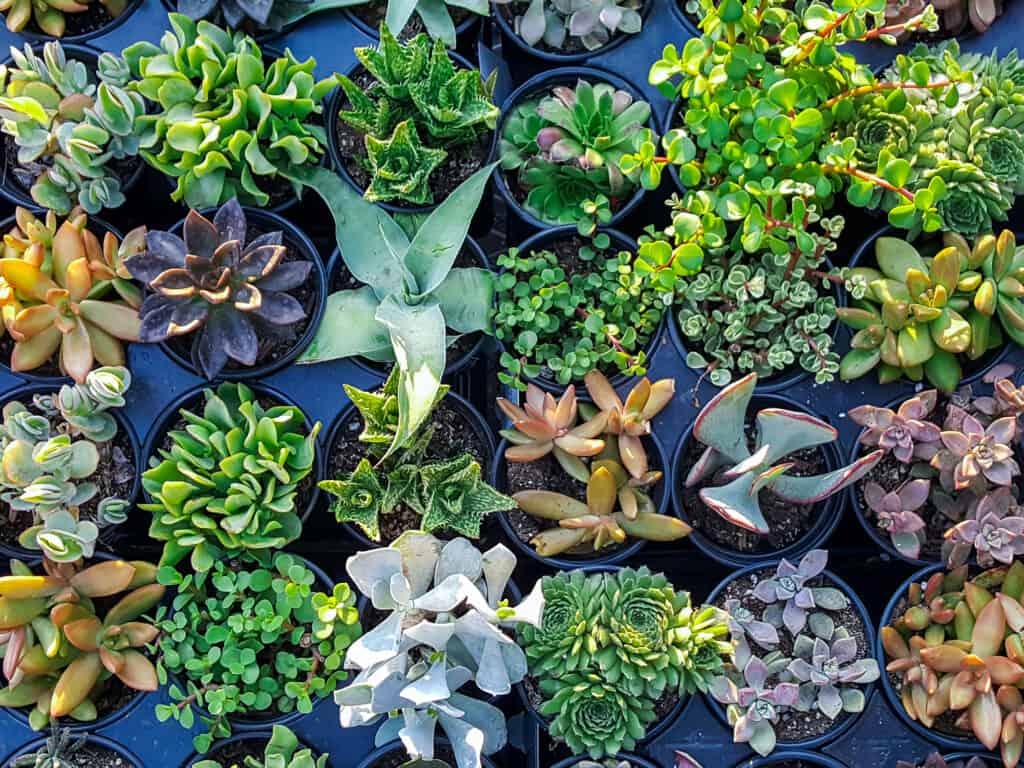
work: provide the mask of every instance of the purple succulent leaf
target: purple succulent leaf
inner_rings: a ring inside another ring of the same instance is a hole
[[[804,581],[817,576],[823,572],[828,562],[828,554],[827,550],[819,549],[809,551],[802,559],[798,568],[799,574]]]
[[[744,628],[749,636],[762,647],[771,647],[777,645],[780,641],[776,628],[767,622],[756,620],[745,623]]]
[[[623,90],[616,90],[613,95],[613,114],[618,115],[625,111],[633,102],[633,98],[631,94]]]
[[[188,300],[177,305],[170,319],[171,327],[170,326],[171,335],[179,335],[191,332],[206,322],[210,306],[203,300]]]
[[[806,611],[791,601],[786,603],[783,614],[783,622],[792,635],[795,636],[801,632],[806,624]]]
[[[711,683],[709,691],[714,699],[723,704],[739,704],[739,688],[727,677],[723,675],[715,678]]]
[[[940,450],[940,441],[933,441],[935,442],[919,443],[915,444],[912,458],[926,462],[931,460]]]
[[[887,495],[887,493],[881,485],[873,481],[869,481],[864,484],[863,489],[864,499],[870,509],[878,511],[884,508],[883,503]]]
[[[798,607],[805,609],[815,608],[816,604],[813,591],[808,588],[802,588],[793,598],[791,602]]]
[[[862,427],[869,429],[883,429],[891,424],[895,415],[891,410],[870,405],[861,405],[849,410],[848,415],[852,421]]]
[[[848,637],[835,640],[830,648],[831,656],[842,665],[855,659],[857,654],[857,646],[856,639],[852,637]]]
[[[834,685],[829,684],[821,687],[818,692],[817,701],[819,710],[828,717],[834,720],[842,710],[842,700],[839,691]]]
[[[985,431],[986,436],[994,438],[997,443],[1008,445],[1012,442],[1016,434],[1016,419],[1013,417],[1003,417],[992,422]]]
[[[306,316],[306,312],[302,305],[293,297],[287,293],[275,292],[263,292],[260,306],[251,313],[274,325],[286,325],[301,322]]]
[[[156,343],[167,339],[170,335],[172,317],[177,307],[180,302],[158,294],[150,294],[144,301],[140,311],[141,321],[139,335],[140,341],[146,343]]]
[[[245,245],[244,249],[247,253],[250,249],[266,246],[279,246],[283,244],[283,235],[282,231],[274,231],[260,235]]]
[[[842,682],[865,684],[876,681],[880,676],[880,671],[879,666],[876,660],[868,658],[855,661],[843,670],[842,675]]]
[[[787,683],[783,682],[776,685],[773,691],[775,699],[776,705],[780,707],[790,707],[795,704],[799,696],[799,686],[793,683]]]
[[[576,105],[576,94],[575,89],[567,86],[556,86],[551,90],[557,100],[558,99],[565,107],[572,108]]]
[[[146,234],[146,250],[125,259],[123,263],[128,270],[132,277],[147,285],[157,278],[161,273],[169,269],[182,267],[184,263],[186,254],[184,242],[178,236],[168,232],[153,231]]]
[[[768,669],[764,662],[758,657],[752,657],[747,664],[743,671],[745,680],[755,691],[759,691],[763,690],[769,673]]]
[[[982,472],[989,481],[998,486],[1009,486],[1012,482],[1014,475],[1020,472],[1013,472],[1016,466],[1015,462],[1009,460],[995,463],[987,467],[982,467]]]
[[[194,347],[195,361],[203,375],[209,380],[214,379],[227,364],[228,357],[219,331],[211,330],[213,326],[212,317],[204,326]],[[214,317],[221,313],[215,312]]]
[[[927,501],[931,485],[930,481],[923,479],[915,479],[904,483],[898,491],[898,496],[903,510],[910,511],[918,509]]]
[[[770,604],[778,601],[779,598],[774,583],[770,580],[764,580],[755,585],[752,592],[755,597],[765,603]]]
[[[187,252],[207,259],[211,258],[221,243],[221,239],[217,227],[210,221],[194,210],[190,210],[185,220],[183,231],[184,241]],[[225,207],[233,203],[237,206],[237,200],[231,200]]]
[[[578,158],[584,153],[585,149],[580,143],[571,138],[564,138],[553,144],[549,152],[550,159],[554,162],[561,163]]]
[[[277,291],[289,291],[305,283],[313,268],[313,264],[308,261],[293,261],[279,264],[272,273],[255,283],[256,287],[263,293]]]
[[[747,743],[753,735],[755,728],[755,723],[748,714],[744,714],[737,719],[734,725],[733,739],[735,743]]]
[[[565,132],[560,128],[556,126],[549,126],[541,129],[538,133],[535,140],[541,151],[549,151],[553,145],[560,140],[565,137]]]
[[[814,669],[805,659],[797,658],[791,661],[787,668],[794,677],[801,682],[807,682],[811,679]]]
[[[233,198],[218,209],[214,217],[214,222],[220,241],[237,241],[244,244],[247,231],[247,224],[245,214],[237,199]]]
[[[239,261],[236,268],[237,274],[248,279],[257,279],[267,276],[273,272],[279,264],[285,253],[286,249],[282,246],[265,245],[246,249]]]
[[[798,568],[785,558],[783,558],[778,565],[776,571],[776,577],[782,577],[793,576],[798,573]]]
[[[569,20],[569,34],[575,37],[581,37],[590,33],[596,26],[599,22],[598,13],[593,7],[586,7],[573,13]]]
[[[608,30],[613,31],[617,30],[622,19],[624,11],[616,5],[609,5],[601,9],[598,17],[601,24]],[[618,112],[613,113],[618,115]]]

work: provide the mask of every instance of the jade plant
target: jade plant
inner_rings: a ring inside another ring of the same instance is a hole
[[[380,745],[400,736],[412,760],[433,760],[438,724],[450,742],[458,768],[480,768],[482,755],[491,755],[504,747],[507,737],[504,713],[482,697],[506,695],[527,673],[527,658],[507,628],[539,624],[544,601],[539,586],[515,607],[503,596],[516,564],[515,556],[501,544],[481,553],[467,539],[457,538],[445,543],[425,532],[407,532],[388,547],[360,552],[347,559],[346,570],[351,580],[384,618],[349,648],[344,665],[359,672],[349,685],[335,693],[342,728],[379,724],[374,741]],[[477,695],[459,690],[474,682]]]
[[[206,572],[224,557],[252,551],[280,548],[299,537],[301,525],[296,507],[302,482],[314,468],[319,422],[309,429],[298,406],[265,404],[246,384],[225,382],[215,389],[204,389],[201,413],[184,408],[179,411],[185,429],[170,430],[142,476],[142,485],[151,500],[139,508],[153,513],[149,536],[165,543],[160,565],[174,566],[188,556],[195,572]]]
[[[207,752],[214,740],[231,736],[230,717],[311,712],[315,704],[329,696],[349,676],[343,667],[346,653],[362,632],[354,593],[345,582],[332,587],[317,583],[316,574],[294,555],[257,549],[215,561],[208,570],[180,572],[170,565],[159,568],[160,583],[177,589],[171,613],[161,605],[153,623],[159,630],[157,671],[162,684],[169,681],[170,703],[156,705],[156,718],[162,722],[172,719],[188,730],[199,721],[202,727],[192,741],[198,753]],[[301,763],[288,768],[309,768]]]
[[[755,441],[752,449],[748,444],[745,427],[750,417],[747,412],[757,384],[757,374],[750,374],[729,385],[704,406],[694,422],[692,436],[705,450],[690,469],[685,479],[686,488],[698,487],[701,501],[731,524],[762,535],[769,533],[769,526],[760,508],[759,493],[767,489],[780,499],[795,505],[813,504],[829,497],[863,477],[882,459],[884,452],[878,449],[847,466],[816,476],[797,476],[786,474],[793,464],[784,460],[796,451],[835,442],[839,433],[832,426],[807,414],[778,408],[762,409],[755,416]]]
[[[565,743],[573,753],[599,760],[633,748],[657,717],[655,703],[666,697],[672,699],[709,690],[713,678],[720,673],[732,653],[725,614],[715,607],[694,605],[688,592],[675,589],[664,576],[642,567],[606,573],[562,572],[539,581],[545,601],[540,625],[520,625],[519,640],[526,655],[530,676],[544,698],[538,712],[549,719],[549,733]]]
[[[897,680],[894,684],[906,713],[927,728],[952,728],[956,735],[974,735],[988,750],[1000,750],[1005,768],[1017,766],[1024,747],[1024,734],[1020,727],[1021,689],[1024,684],[1024,645],[1019,631],[1024,610],[1020,603],[1024,582],[1024,563],[1016,561],[1008,567],[1000,566],[969,577],[967,564],[950,571],[935,572],[924,582],[914,581],[881,634],[889,674]],[[946,716],[949,724],[941,727],[938,721]]]
[[[556,52],[570,52],[575,46],[593,52],[608,43],[616,35],[629,35],[641,32],[643,0],[497,0],[498,6],[507,5],[511,16],[513,29],[528,45],[536,47],[541,43]]]
[[[719,702],[725,704],[735,743],[747,743],[762,756],[770,754],[778,743],[776,730],[785,714],[788,721],[797,713],[819,713],[832,722],[844,712],[863,712],[866,701],[862,688],[880,677],[879,665],[870,655],[870,648],[859,647],[852,627],[837,625],[838,612],[849,607],[850,601],[841,590],[827,585],[823,573],[829,554],[823,550],[812,550],[796,566],[783,558],[772,575],[756,581],[752,589],[729,605],[735,662],[712,683],[711,694]],[[761,625],[772,628],[771,634],[759,626],[759,635],[750,635],[747,628]],[[758,655],[748,641],[752,640],[765,651]],[[758,608],[762,619],[756,620]]]
[[[302,746],[294,733],[285,726],[275,724],[264,750],[263,758],[247,755],[241,767],[233,763],[229,766],[217,760],[201,760],[194,763],[192,768],[326,768],[329,755],[325,754],[315,758],[311,749]]]
[[[214,379],[231,360],[246,367],[256,364],[260,351],[260,330],[266,327],[292,325],[306,319],[306,308],[290,293],[306,282],[314,265],[306,259],[285,260],[289,250],[278,230],[249,239],[246,215],[236,198],[218,208],[212,222],[192,209],[184,221],[182,238],[172,232],[154,231],[146,234],[145,249],[127,258],[122,264],[130,275],[153,291],[140,308],[141,322],[139,337],[142,342],[160,342],[180,335],[195,334],[191,356],[207,379]]]
[[[55,359],[62,372],[82,384],[96,361],[105,366],[122,366],[125,362],[124,341],[139,341],[141,292],[123,277],[122,261],[142,249],[145,227],[134,228],[121,242],[107,230],[102,243],[88,227],[88,215],[76,208],[61,222],[51,210],[43,220],[23,208],[17,208],[15,226],[5,236],[0,268],[0,305],[5,328],[15,342],[9,365],[13,371],[31,371]]]
[[[389,214],[366,200],[330,170],[316,169],[302,178],[322,196],[335,217],[337,242],[347,268],[363,287],[336,292],[328,297],[323,320],[314,339],[296,361],[300,364],[357,356],[394,364],[397,373],[395,423],[385,457],[408,445],[430,414],[439,395],[446,362],[447,333],[490,332],[495,277],[488,269],[453,267],[466,238],[473,213],[479,204],[494,166],[487,166],[470,177],[425,219],[411,238]]]
[[[646,372],[647,354],[644,348],[654,334],[666,307],[647,276],[636,267],[635,255],[624,249],[616,250],[606,232],[598,232],[592,240],[570,240],[581,268],[568,273],[553,250],[531,250],[528,254],[514,247],[497,258],[497,266],[503,270],[497,278],[497,301],[494,313],[495,337],[507,347],[500,357],[499,381],[520,390],[526,390],[525,379],[546,375],[563,385],[582,378],[591,371],[600,369],[640,377]]]
[[[933,551],[953,568],[975,557],[984,568],[999,563],[1007,565],[1024,552],[1024,516],[1015,482],[1021,471],[1015,456],[1022,437],[1017,425],[1024,393],[997,369],[985,382],[994,384],[994,396],[978,396],[968,387],[941,402],[937,390],[927,390],[903,401],[896,410],[868,405],[857,406],[849,411],[850,420],[864,428],[859,442],[868,449],[877,448],[892,456],[902,466],[897,487],[884,487],[870,478],[862,487],[864,499],[877,524],[900,553],[911,558],[919,557],[928,540],[926,522],[944,531],[941,552]]]
[[[627,175],[621,167],[622,157],[637,151],[651,115],[651,105],[607,83],[593,83],[580,79],[574,87],[556,86],[539,98],[531,98],[516,105],[506,119],[500,145],[501,166],[513,184],[526,193],[525,209],[548,225],[575,224],[583,235],[591,235],[599,224],[609,224],[613,214],[639,187],[637,171]]]
[[[0,12],[3,12],[8,30],[17,33],[25,29],[31,21],[45,34],[60,38],[65,34],[67,23],[67,14],[85,13],[96,7],[93,0],[1,0],[0,5]],[[124,12],[128,4],[128,0],[98,0],[106,14],[112,18],[116,18]]]
[[[32,707],[28,720],[32,728],[40,731],[50,720],[68,716],[83,723],[97,719],[96,697],[117,678],[125,686],[140,691],[157,691],[157,672],[146,653],[146,646],[157,638],[158,628],[139,619],[162,599],[165,588],[156,582],[156,566],[140,561],[107,560],[84,568],[82,562],[57,564],[44,559],[41,575],[19,560],[11,560],[11,574],[0,578],[0,645],[4,650],[3,676],[8,685],[0,691],[0,707]],[[107,598],[102,609],[93,601]]]
[[[207,21],[196,22],[179,13],[168,15],[172,31],[165,32],[159,46],[141,41],[124,49],[122,66],[131,74],[127,89],[143,96],[149,109],[136,120],[140,130],[140,153],[147,163],[176,182],[171,198],[197,209],[216,206],[236,198],[241,204],[266,207],[282,195],[301,192],[301,185],[289,178],[297,169],[319,165],[327,142],[324,128],[317,123],[322,110],[321,103],[334,86],[334,79],[314,80],[315,60],[298,61],[289,51],[276,60],[266,60],[257,43],[242,32],[229,32]]]
[[[337,116],[365,138],[366,158],[360,159],[371,179],[365,191],[366,199],[374,202],[393,201],[422,205],[436,203],[429,181],[451,154],[472,145],[495,128],[499,111],[493,102],[494,76],[485,82],[478,70],[458,69],[440,40],[431,41],[424,33],[405,43],[398,42],[386,24],[381,27],[379,48],[360,47],[355,52],[362,66],[374,80],[367,88],[341,74],[337,79],[350,105]]]
[[[1012,232],[1005,230],[998,237],[988,234],[979,237],[972,246],[961,236],[953,232],[944,233],[941,250],[923,253],[902,238],[886,236],[874,240],[874,266],[860,266],[847,271],[847,280],[857,293],[852,305],[836,311],[842,321],[856,331],[849,353],[841,360],[840,375],[844,381],[856,378],[877,367],[879,382],[888,383],[904,376],[918,382],[924,378],[945,393],[953,392],[962,376],[961,359],[975,361],[1004,344],[1004,334],[1014,340],[1024,339],[1024,283],[1024,249],[1018,249]]]
[[[97,475],[101,459],[98,445],[111,441],[117,434],[118,426],[109,409],[124,406],[124,395],[132,382],[129,372],[123,368],[100,368],[89,373],[85,384],[64,385],[55,395],[34,395],[31,407],[18,400],[9,401],[3,408],[3,421],[0,425],[0,453],[2,460],[0,471],[0,496],[9,506],[12,522],[21,514],[31,514],[32,525],[24,529],[17,540],[23,547],[41,551],[47,559],[57,562],[74,562],[93,555],[101,529],[126,522],[129,500],[108,496],[95,502],[95,511],[87,517],[81,513],[83,505],[94,500],[99,493],[99,485],[89,480]]]
[[[117,164],[135,158],[139,152],[138,117],[146,111],[142,97],[125,89],[123,80],[101,64],[96,73],[90,72],[86,63],[67,55],[58,41],[43,45],[42,56],[37,56],[27,42],[23,52],[11,47],[12,63],[0,67],[0,128],[17,145],[17,166],[8,170],[15,181],[30,189],[31,198],[41,206],[66,216],[76,205],[90,214],[95,214],[104,208],[117,208],[125,202]]]

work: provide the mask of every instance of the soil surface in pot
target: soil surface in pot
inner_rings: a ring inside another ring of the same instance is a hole
[[[267,743],[267,739],[245,739],[227,743],[213,749],[196,759],[213,760],[224,766],[242,766],[247,757],[253,757],[262,763]]]
[[[770,528],[770,534],[762,535],[748,531],[727,521],[703,502],[699,496],[700,488],[723,485],[720,475],[730,467],[721,467],[709,481],[693,488],[684,486],[685,479],[691,468],[699,459],[704,449],[703,445],[691,438],[685,448],[679,475],[676,480],[680,485],[687,520],[691,526],[719,546],[747,554],[764,554],[780,550],[797,542],[814,526],[827,501],[806,505],[794,505],[779,498],[769,489],[761,489],[758,497],[761,510]],[[827,472],[825,455],[818,448],[809,448],[788,455],[775,463],[794,462],[794,466],[786,473],[792,476],[810,476]],[[753,448],[756,432],[749,421],[746,426],[749,445]]]
[[[293,290],[286,292],[301,304],[306,314],[302,320],[296,323],[284,325],[275,325],[262,320],[254,315],[249,317],[257,335],[258,341],[258,353],[253,368],[272,364],[289,354],[301,340],[312,320],[320,297],[315,263],[305,282]],[[191,361],[199,370],[193,351],[200,337],[198,329],[192,333],[171,337],[166,342],[171,349],[183,359]],[[307,257],[289,237],[285,230],[283,242],[287,248],[281,263],[308,261]],[[259,228],[249,225],[246,236],[248,242],[273,230],[268,227]],[[251,366],[245,366],[229,358],[225,370],[248,370]]]
[[[479,331],[476,333],[459,335],[457,339],[446,348],[446,367],[450,367],[460,360],[473,349],[481,335]],[[336,269],[329,286],[329,293],[345,290],[356,290],[364,285],[353,277],[344,261],[339,259],[339,263]],[[461,268],[483,267],[477,260],[473,251],[468,247],[464,246],[454,261],[454,267]],[[390,370],[390,365],[367,360],[367,364],[376,369],[385,372]]]
[[[75,13],[64,13],[65,24],[64,39],[93,32],[99,30],[112,23],[117,17],[112,16],[103,4],[98,2],[91,2],[86,5],[86,10]],[[48,38],[51,36],[39,28],[33,17],[25,29]],[[127,7],[122,16],[133,13],[133,8]]]
[[[447,159],[432,172],[428,182],[433,198],[427,205],[441,204],[448,196],[486,163],[490,142],[490,132],[480,137],[473,143],[447,149]],[[372,173],[367,170],[368,157],[364,134],[345,122],[337,114],[332,116],[334,130],[341,161],[358,187],[365,191],[372,181]],[[359,67],[350,78],[366,93],[376,81],[370,73]],[[338,104],[339,110],[344,111],[352,107],[343,92]],[[385,201],[401,208],[413,208],[420,207],[400,200]],[[429,138],[424,131],[419,131],[421,140],[427,144]]]
[[[130,438],[124,429],[119,427],[117,434],[109,441],[96,444],[99,455],[99,462],[96,472],[85,481],[97,484],[98,490],[94,497],[79,507],[80,519],[96,522],[100,502],[109,496],[129,500],[136,474],[135,457]],[[6,509],[0,513],[0,543],[17,546],[19,535],[34,524],[32,511],[15,512],[5,504]],[[44,411],[35,404],[31,397],[20,401],[34,414],[46,415]],[[52,431],[57,434],[56,425],[62,421],[58,416],[51,418]],[[80,437],[75,441],[86,439]]]
[[[788,743],[818,737],[841,725],[848,718],[856,716],[852,713],[841,712],[834,721],[816,709],[805,713],[789,709],[781,713],[775,731],[779,742]],[[716,597],[713,604],[722,609],[729,598],[738,600],[759,619],[767,605],[750,593],[759,580],[770,576],[775,572],[771,567],[745,575],[730,582]],[[834,620],[836,627],[844,627],[857,642],[858,659],[871,658],[872,652],[863,619],[852,601],[846,608],[838,611],[821,611]],[[786,628],[782,627],[778,632],[780,643],[777,648],[784,656],[792,657],[794,639]],[[839,587],[825,576],[820,576],[807,583],[812,587]],[[755,654],[763,658],[768,651],[752,645]],[[768,679],[767,687],[772,687],[779,681],[773,676]]]
[[[524,44],[536,50],[552,54],[570,55],[589,52],[579,37],[567,35],[561,47],[555,48],[540,40],[537,44],[530,46],[523,40]],[[511,6],[505,3],[496,3],[492,6],[504,17],[515,35],[515,14]],[[603,49],[622,33],[615,33],[605,45],[589,53],[593,55],[599,55]],[[516,2],[516,9],[522,14],[526,9],[527,4]],[[626,35],[631,38],[634,35]]]
[[[3,144],[4,180],[13,180],[15,186],[31,198],[31,189],[36,180],[52,166],[52,158],[46,158],[23,165],[18,162],[18,148],[14,137],[4,133]],[[144,161],[138,156],[109,160],[105,165],[120,180],[122,190]],[[88,14],[88,10],[82,14],[66,14],[67,18]],[[98,3],[91,3],[89,7],[103,7]]]
[[[454,400],[444,399],[437,405],[424,429],[433,427],[433,434],[420,464],[443,461],[467,452],[481,465],[482,477],[486,477],[490,454],[485,439],[478,434],[476,425]],[[327,477],[331,479],[347,477],[355,470],[362,458],[369,458],[369,445],[359,441],[358,437],[363,429],[363,420],[357,409],[353,409],[347,419],[338,430],[329,455]],[[379,525],[382,546],[388,545],[406,531],[420,529],[421,518],[415,511],[400,503],[391,514],[379,516]],[[442,539],[452,539],[451,532],[436,530],[434,535]],[[327,502],[332,503],[334,497],[329,497]]]
[[[387,10],[387,3],[377,1],[350,7],[349,11],[376,32],[378,32],[381,24],[385,21]],[[418,13],[414,12],[397,37],[402,41],[408,41],[419,34],[425,33],[426,29]],[[473,13],[467,9],[448,4],[447,9],[456,29]]]
[[[61,754],[59,768],[133,768],[133,763],[115,752],[99,745],[88,743],[70,755]]]

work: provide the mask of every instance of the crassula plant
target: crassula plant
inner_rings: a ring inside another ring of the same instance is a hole
[[[497,0],[499,14],[508,11],[514,31],[530,46],[543,46],[555,52],[595,51],[610,42],[614,36],[635,34],[641,32],[643,0]]]
[[[165,543],[160,565],[174,566],[187,557],[196,572],[206,572],[226,555],[279,548],[299,537],[302,526],[296,508],[302,480],[314,469],[319,422],[308,430],[303,413],[297,406],[267,403],[243,383],[223,383],[215,389],[204,389],[202,410],[180,409],[184,430],[169,430],[142,478],[142,485],[151,500],[139,507],[153,513],[149,536]]]
[[[314,265],[305,259],[285,260],[289,250],[281,231],[267,232],[250,240],[245,212],[235,198],[218,208],[212,222],[193,209],[186,216],[181,237],[172,232],[154,231],[145,236],[145,248],[123,261],[124,270],[152,291],[140,308],[141,321],[139,335],[141,342],[157,342],[188,334],[194,334],[191,357],[208,380],[215,378],[231,361],[244,366],[254,366],[260,354],[261,333],[264,329],[295,324],[306,318],[306,309],[291,293],[306,282]]]
[[[880,449],[849,465],[816,476],[794,476],[786,473],[793,466],[785,458],[798,451],[834,442],[839,434],[832,426],[807,414],[778,408],[762,409],[753,418],[756,435],[752,449],[748,443],[746,425],[752,420],[747,412],[757,384],[757,374],[749,374],[725,388],[704,406],[694,423],[692,437],[705,448],[699,459],[691,466],[685,479],[686,488],[699,488],[699,499],[729,523],[761,535],[769,533],[769,527],[759,504],[760,493],[768,489],[777,497],[791,504],[814,504],[832,495],[861,478],[882,459],[883,453]]]
[[[310,748],[302,746],[295,734],[286,726],[275,724],[265,747],[262,758],[247,754],[241,767],[233,763],[229,765],[214,759],[200,760],[194,763],[192,768],[326,768],[330,756],[326,754],[316,757]]]
[[[337,77],[349,104],[337,116],[365,138],[365,157],[360,160],[371,179],[365,191],[366,199],[372,201],[397,201],[417,205],[438,203],[430,185],[431,177],[441,169],[449,157],[465,150],[495,128],[499,111],[493,102],[494,78],[484,81],[478,70],[457,68],[441,40],[432,41],[424,33],[405,43],[399,42],[385,24],[381,27],[379,48],[362,47],[355,50],[360,63],[373,79],[368,88],[343,75]]]
[[[924,582],[914,581],[881,632],[888,672],[907,714],[927,728],[943,729],[955,736],[973,734],[988,750],[1000,750],[1005,768],[1017,766],[1024,747],[1024,733],[1021,729],[1021,689],[1024,685],[1024,646],[1020,632],[1024,627],[1021,594],[1024,589],[1024,564],[1016,560],[1012,565],[995,568],[969,577],[967,566],[934,573]]]
[[[10,520],[15,521],[20,515],[29,514],[33,523],[24,529],[17,539],[22,546],[41,551],[49,561],[72,563],[93,555],[101,529],[122,523],[127,519],[130,500],[109,496],[97,500],[101,453],[110,464],[116,464],[116,457],[109,443],[118,433],[118,424],[109,410],[125,406],[124,396],[130,386],[131,378],[126,368],[101,368],[90,372],[84,384],[64,385],[55,395],[34,395],[30,405],[13,399],[3,407],[3,421],[0,425],[0,491],[0,497],[9,507]],[[86,515],[82,509],[90,501],[92,509]]]
[[[0,266],[0,313],[6,330],[15,341],[9,366],[15,371],[31,371],[54,361],[62,372],[81,384],[97,361],[104,366],[123,366],[126,360],[123,342],[139,341],[142,294],[126,277],[122,262],[142,249],[146,228],[134,228],[121,242],[108,230],[101,241],[88,227],[88,216],[78,208],[62,221],[50,210],[43,220],[25,209],[17,208],[14,227],[5,235]]]
[[[676,590],[665,577],[642,567],[605,573],[563,572],[540,580],[544,601],[542,621],[536,626],[521,625],[519,638],[528,660],[530,677],[545,699],[538,712],[549,719],[549,732],[573,752],[597,760],[632,748],[657,717],[654,705],[706,690],[732,654],[725,614],[715,607],[694,605],[688,592]]]
[[[576,224],[583,235],[591,235],[599,224],[606,224],[639,187],[637,170],[627,175],[621,166],[621,158],[636,151],[645,134],[645,125],[651,117],[651,105],[610,84],[580,80],[573,87],[558,85],[542,96],[528,99],[516,105],[505,119],[500,146],[501,166],[511,183],[526,194],[524,205],[529,212],[547,224]]]
[[[894,547],[908,558],[941,557],[953,568],[975,557],[985,568],[997,562],[1009,565],[1017,555],[1024,554],[1024,511],[1019,508],[1015,479],[1021,471],[1014,455],[1021,439],[1018,424],[1024,394],[998,368],[984,378],[987,384],[995,378],[993,396],[978,396],[969,387],[941,400],[936,390],[927,390],[903,401],[896,410],[866,405],[851,409],[848,416],[864,429],[859,441],[868,450],[879,448],[896,461],[898,470],[893,479],[868,475],[861,487],[865,504],[878,527],[889,536]]]
[[[156,582],[156,567],[148,563],[111,560],[84,567],[82,562],[58,564],[44,559],[41,574],[20,561],[11,560],[9,576],[0,577],[0,645],[4,650],[3,675],[8,685],[0,691],[0,707],[32,707],[28,722],[38,731],[52,720],[67,716],[83,722],[97,719],[96,697],[116,680],[140,692],[157,690],[157,672],[146,653],[146,646],[157,638],[158,629],[140,618],[161,600],[165,587]],[[94,601],[105,598],[100,609]]]
[[[505,370],[498,373],[500,382],[525,391],[525,379],[545,375],[564,385],[582,378],[592,370],[642,376],[646,371],[647,355],[644,349],[658,327],[665,305],[647,277],[636,268],[635,255],[624,249],[618,250],[607,233],[598,231],[592,240],[569,239],[579,267],[571,271],[560,263],[558,243],[553,250],[532,250],[528,253],[513,248],[498,257],[496,265],[504,271],[497,278],[497,301],[494,316],[495,336],[506,345],[499,362]]]
[[[129,90],[143,95],[149,108],[139,119],[141,156],[158,171],[177,181],[171,198],[197,209],[216,206],[236,198],[242,204],[263,207],[301,192],[301,185],[290,177],[295,170],[319,164],[327,142],[324,127],[318,124],[322,101],[334,86],[334,79],[314,80],[315,60],[298,61],[289,51],[276,60],[266,60],[257,43],[240,31],[232,33],[206,21],[197,22],[174,12],[168,16],[172,30],[164,33],[159,46],[146,42],[136,43],[124,50],[122,64],[130,74]]]
[[[94,215],[104,208],[116,208],[126,202],[117,165],[136,157],[139,150],[137,117],[146,111],[142,97],[125,89],[122,73],[110,65],[109,56],[101,59],[97,72],[91,72],[85,62],[68,57],[58,41],[46,43],[39,57],[26,42],[24,52],[11,47],[12,63],[0,67],[0,128],[17,146],[17,166],[8,170],[15,181],[30,190],[32,199],[39,205],[66,216],[75,205]]]
[[[380,723],[374,740],[380,745],[400,736],[412,760],[430,760],[434,758],[436,726],[440,726],[450,742],[458,768],[479,768],[482,758],[503,748],[507,739],[505,716],[495,705],[459,690],[471,682],[483,695],[504,696],[527,673],[527,657],[506,628],[540,624],[544,598],[539,586],[516,607],[503,596],[517,560],[502,544],[480,553],[468,540],[459,538],[445,543],[424,532],[406,532],[389,547],[361,552],[347,559],[346,570],[353,583],[385,617],[349,648],[345,667],[359,672],[349,685],[335,693],[342,728]]]
[[[258,550],[215,561],[207,571],[181,573],[169,565],[159,568],[160,583],[177,588],[172,611],[163,606],[156,613],[158,672],[162,683],[169,682],[170,702],[156,705],[156,717],[161,722],[172,719],[188,730],[199,720],[203,728],[192,740],[197,752],[207,752],[215,739],[231,736],[229,717],[272,713],[311,712],[315,703],[329,696],[349,675],[343,668],[346,651],[361,633],[355,593],[344,582],[325,592],[328,585],[317,583],[316,575],[297,556]],[[291,766],[287,768],[309,768],[301,763]]]
[[[874,242],[874,262],[845,271],[855,297],[850,306],[836,310],[841,320],[856,332],[849,351],[840,364],[840,377],[845,381],[861,376],[877,367],[879,382],[886,383],[905,377],[919,382],[923,377],[943,392],[953,392],[962,375],[961,360],[977,361],[987,353],[1004,345],[1004,334],[1015,340],[1024,338],[1024,283],[1024,249],[1018,249],[1012,232],[1005,230],[998,237],[988,234],[978,237],[972,246],[956,232],[945,232],[939,250],[923,252],[900,237],[882,236]]]
[[[840,590],[829,585],[822,575],[829,555],[823,550],[812,550],[795,565],[783,559],[770,576],[752,578],[753,587],[739,597],[725,600],[736,655],[733,664],[712,682],[711,695],[725,705],[736,743],[747,743],[761,755],[770,754],[776,748],[779,723],[797,713],[810,713],[810,719],[822,719],[826,728],[844,712],[862,712],[866,702],[862,686],[879,679],[879,664],[870,657],[870,649],[858,644],[856,631],[865,629],[840,624],[851,600]]]

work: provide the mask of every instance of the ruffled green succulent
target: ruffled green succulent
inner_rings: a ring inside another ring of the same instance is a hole
[[[246,756],[243,768],[326,768],[329,755],[325,754],[315,758],[312,749],[302,746],[293,732],[285,726],[274,724],[271,737],[264,750],[263,757]],[[193,768],[227,768],[226,765],[216,760],[201,760],[193,764]],[[236,764],[232,763],[230,768],[241,768]]]
[[[168,16],[173,32],[165,32],[159,46],[143,41],[126,48],[122,57],[133,78],[129,88],[145,97],[154,109],[139,118],[141,155],[150,165],[178,182],[170,197],[195,209],[217,206],[236,197],[241,204],[263,207],[271,203],[271,194],[290,184],[298,195],[302,186],[288,177],[295,169],[319,164],[327,142],[324,128],[318,124],[322,101],[335,85],[333,77],[317,82],[314,77],[315,59],[299,62],[288,50],[282,58],[268,62],[254,40],[240,32],[232,33],[206,21],[197,22],[174,12]]]
[[[547,676],[558,677],[567,672],[574,672],[586,668],[591,662],[592,655],[599,649],[596,636],[600,599],[604,584],[602,579],[590,577],[581,570],[543,577],[544,611],[540,627],[523,624],[518,627],[519,639],[527,657],[531,673],[535,676]]]
[[[125,199],[114,163],[135,156],[139,150],[139,117],[146,110],[141,96],[127,91],[112,73],[101,65],[96,73],[90,73],[85,63],[67,56],[59,42],[48,42],[39,58],[27,43],[23,52],[11,47],[12,64],[0,67],[0,124],[4,133],[13,137],[18,148],[18,167],[12,170],[15,179],[29,187],[33,201],[64,216],[78,205],[91,214],[122,205]]]
[[[202,391],[206,401],[201,414],[184,409],[179,412],[187,428],[168,432],[170,448],[160,448],[141,481],[152,501],[139,507],[154,513],[149,536],[165,543],[161,565],[175,565],[188,555],[195,570],[206,571],[228,552],[281,548],[298,537],[302,526],[295,509],[298,485],[314,468],[319,422],[307,432],[303,414],[297,407],[288,405],[263,406],[250,388],[235,382]]]

